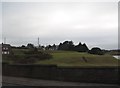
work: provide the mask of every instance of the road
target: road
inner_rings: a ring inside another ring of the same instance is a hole
[[[87,86],[89,88],[91,87],[89,86],[95,86],[95,88],[100,88],[98,87],[102,86],[102,88],[118,88],[118,85],[108,84],[103,84],[91,83],[87,83],[73,82],[65,82],[61,81],[47,80],[35,79],[27,78],[13,77],[3,76],[3,77],[2,81],[3,79],[2,84],[4,86],[82,86],[86,87]]]

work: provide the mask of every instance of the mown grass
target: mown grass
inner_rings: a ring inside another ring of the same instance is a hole
[[[60,66],[118,66],[118,60],[112,57],[112,55],[107,55],[109,54],[103,55],[95,55],[86,53],[82,53],[70,51],[58,51],[52,52],[54,51],[48,53],[51,53],[53,55],[53,59],[41,61],[40,61],[35,64],[52,64]],[[87,61],[87,62],[84,61],[83,56]]]
[[[53,56],[52,59],[46,60],[38,61],[35,63],[33,64],[45,64],[49,65],[51,64],[59,66],[118,66],[118,60],[113,57],[112,56],[111,54],[99,55],[95,55],[86,53],[82,53],[73,51],[42,51],[50,54]],[[25,52],[29,50],[27,49],[13,49],[14,54],[18,56],[16,57],[20,57],[15,59],[19,59],[25,57],[24,51]],[[13,62],[8,59],[10,58],[3,58],[3,60],[8,62],[8,61],[12,63]],[[83,58],[83,56],[87,61],[86,63]],[[120,60],[119,61],[120,63]]]

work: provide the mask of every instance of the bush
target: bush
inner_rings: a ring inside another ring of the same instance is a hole
[[[17,64],[17,63],[22,64],[31,64],[41,60],[51,59],[52,57],[53,56],[47,53],[42,52],[38,52],[36,49],[32,49],[34,50],[25,51],[23,55],[19,54],[21,55],[3,55],[3,60],[6,61],[7,61]]]
[[[96,47],[92,48],[92,49],[88,51],[88,53],[93,54],[99,55],[103,55],[104,53],[100,48]]]
[[[52,55],[42,52],[32,53],[32,51],[28,51],[30,52],[25,52],[27,53],[23,56],[25,57],[17,60],[16,61],[15,63],[27,64],[31,64],[41,60],[51,59],[52,57]]]

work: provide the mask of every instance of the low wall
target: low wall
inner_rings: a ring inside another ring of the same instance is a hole
[[[15,65],[3,64],[2,67],[2,74],[8,76],[26,77],[31,78],[46,79],[53,80],[70,81],[84,82],[88,82],[105,83],[118,83],[119,81],[119,76],[118,71],[119,71],[117,67],[73,67],[75,68],[67,67],[58,67],[54,65]]]

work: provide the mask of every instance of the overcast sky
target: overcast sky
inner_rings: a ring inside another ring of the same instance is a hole
[[[118,47],[118,3],[116,2],[20,2],[3,2],[2,5],[2,38],[6,37],[6,42],[11,44],[12,45],[16,45],[20,46],[24,44],[25,45],[28,43],[32,43],[37,46],[37,39],[39,36],[41,45],[54,44],[58,44],[66,40],[71,40],[77,44],[78,44],[78,42],[86,43],[87,44],[89,48],[96,46],[98,46],[104,49],[117,49]],[[4,40],[0,40],[1,42]]]

